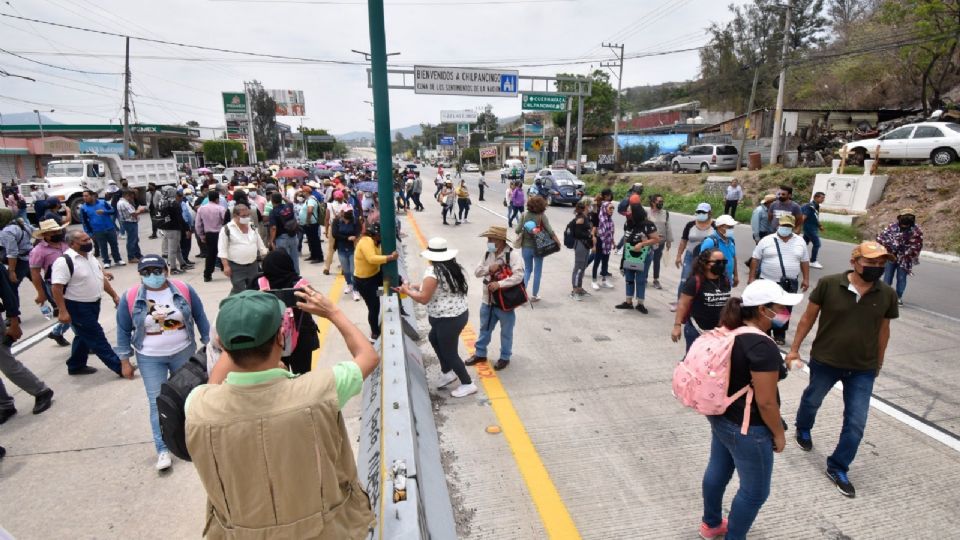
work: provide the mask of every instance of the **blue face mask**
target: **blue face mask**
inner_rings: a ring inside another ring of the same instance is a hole
[[[696,221],[703,222],[708,220],[709,218],[709,214],[703,213],[697,213],[695,217]]]
[[[487,251],[491,253],[495,253],[496,251],[496,243],[492,242],[488,242],[487,245]]]
[[[787,237],[792,235],[793,233],[793,228],[788,226],[782,226],[778,228],[778,235],[782,237]]]
[[[147,287],[153,289],[158,289],[162,287],[166,281],[166,276],[162,275],[152,275],[141,277],[142,283]]]

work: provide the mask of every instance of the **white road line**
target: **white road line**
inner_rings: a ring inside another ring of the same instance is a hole
[[[48,333],[56,326],[56,322],[48,327],[36,333],[25,340],[18,341],[16,345],[11,348],[11,354],[16,355],[38,343],[47,337]]]
[[[489,213],[499,217],[504,220],[508,220],[507,216],[498,213],[486,207],[487,206],[477,204],[476,206],[477,206],[482,209]]]
[[[960,318],[958,318],[947,315],[927,309],[912,304],[908,304],[900,307],[904,307],[922,312],[939,318],[943,318],[949,320],[953,322],[960,323]]]

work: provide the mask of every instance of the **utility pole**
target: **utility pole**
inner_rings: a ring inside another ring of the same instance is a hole
[[[567,97],[566,116],[566,120],[565,139],[563,156],[564,162],[564,169],[567,166],[566,161],[569,157],[571,123],[572,103],[572,97]]]
[[[257,165],[256,146],[254,132],[254,126],[252,106],[252,96],[251,89],[254,85],[251,83],[244,82],[244,89],[246,104],[247,122],[248,158],[248,165]]]
[[[130,38],[126,36],[125,43],[125,61],[124,84],[124,103],[123,107],[124,111],[123,132],[123,153],[122,158],[127,160],[129,153],[130,141],[131,137],[130,134],[129,117],[130,109],[129,105],[130,89],[130,80],[131,76],[130,69]]]
[[[576,175],[579,179],[581,172],[581,162],[580,158],[582,149],[584,105],[584,98],[582,95],[578,97],[578,110],[577,133],[578,133],[575,158],[576,162]]]
[[[383,254],[390,254],[396,251],[396,229],[395,208],[393,202],[393,181],[387,61],[383,0],[368,0],[368,11],[372,85],[374,109],[378,188],[381,214],[381,245]],[[396,260],[383,265],[383,295],[393,295],[392,287],[398,285],[398,266]]]
[[[738,152],[737,171],[741,170],[745,144],[747,137],[747,131],[750,126],[751,116],[754,104],[759,74],[759,54],[758,56],[755,67],[751,93],[749,100],[741,139]]]
[[[525,117],[523,112],[521,112],[521,126],[520,124],[521,132],[521,138],[519,148],[518,147],[519,153],[518,157],[523,164],[523,170],[526,171],[526,161],[524,158],[523,153],[525,146]]]
[[[603,43],[603,47],[611,49],[615,54],[619,51],[617,62],[601,62],[601,67],[607,67],[617,78],[618,83],[615,108],[613,144],[613,164],[615,165],[618,160],[618,141],[619,123],[621,116],[621,97],[622,79],[624,59],[624,44]],[[612,68],[618,68],[618,72],[614,72]]]
[[[788,0],[786,8],[785,20],[781,58],[781,69],[779,77],[778,91],[772,138],[770,164],[776,164],[780,153],[780,147],[781,129],[784,101],[786,77],[786,63],[789,44],[789,37],[792,18],[793,0]]]

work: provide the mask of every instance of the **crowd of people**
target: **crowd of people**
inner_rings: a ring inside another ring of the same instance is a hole
[[[169,470],[173,461],[162,437],[157,401],[161,386],[205,344],[222,351],[212,368],[209,382],[187,398],[187,443],[209,498],[208,527],[226,530],[236,527],[299,536],[327,520],[326,509],[345,503],[336,525],[346,538],[370,524],[369,504],[362,495],[340,410],[379,361],[371,344],[379,338],[382,267],[400,255],[382,251],[379,197],[363,188],[370,175],[350,166],[326,179],[241,172],[225,183],[210,175],[171,186],[149,186],[144,205],[124,183],[103,194],[87,190],[78,213],[79,228],[67,228],[74,216],[59,200],[49,200],[35,227],[30,224],[15,197],[0,209],[0,245],[8,272],[0,272],[0,289],[7,334],[0,351],[0,372],[35,398],[34,415],[49,409],[55,392],[14,357],[10,346],[21,337],[19,284],[28,276],[37,292],[34,302],[58,321],[47,337],[70,351],[66,363],[69,376],[97,373],[87,360],[90,352],[119,377],[132,380],[138,370],[148,399],[157,470]],[[821,192],[803,206],[793,202],[789,185],[763,197],[750,222],[754,246],[741,296],[733,295],[741,280],[734,233],[742,186],[730,185],[723,214],[714,218],[712,205],[703,201],[681,231],[674,262],[680,272],[670,338],[691,351],[700,337],[716,329],[751,328],[736,336],[731,350],[729,396],[750,385],[755,399],[737,398],[722,415],[709,416],[712,438],[709,463],[703,477],[702,537],[744,538],[770,491],[774,453],[784,451],[785,435],[777,386],[816,322],[810,365],[811,376],[796,415],[796,443],[807,452],[813,447],[811,430],[824,396],[837,381],[844,382],[844,425],[837,448],[827,461],[827,474],[844,496],[856,495],[847,473],[864,433],[873,381],[881,368],[893,318],[923,244],[914,210],[907,209],[872,242],[863,242],[852,251],[849,271],[822,277],[810,295],[784,363],[778,345],[784,346],[792,309],[810,288],[810,268],[818,269]],[[436,387],[460,399],[479,391],[466,367],[495,358],[494,371],[510,366],[518,305],[539,302],[544,261],[565,246],[573,251],[570,299],[580,303],[593,295],[583,286],[589,269],[592,290],[612,289],[619,275],[626,298],[613,307],[645,314],[647,284],[661,290],[661,260],[675,242],[662,194],[644,196],[642,184],[634,185],[619,203],[609,188],[579,201],[560,235],[547,217],[547,200],[515,180],[506,192],[507,224],[488,227],[480,236],[487,245],[471,276],[482,281],[478,337],[472,357],[462,359],[457,342],[471,315],[468,298],[471,278],[445,238],[431,238],[421,256],[427,264],[420,283],[400,283],[395,291],[427,307],[430,343],[441,365]],[[328,276],[337,262],[349,296],[366,304],[369,332],[366,336],[304,278],[300,262],[319,265]],[[472,197],[464,179],[455,185],[441,169],[434,184],[444,226],[468,223]],[[266,425],[302,445],[278,471],[264,465],[258,475],[219,463],[239,463],[266,451]],[[344,337],[353,360],[322,370],[313,370],[313,354],[319,346],[315,316],[327,318]],[[195,258],[203,258],[203,283],[222,274],[232,286],[212,325],[197,290],[179,277],[196,268]],[[424,211],[420,174],[402,169],[395,174],[392,202],[399,211]],[[254,491],[270,494],[275,508],[297,507],[281,518],[228,495]],[[122,292],[113,289],[111,267],[136,265],[140,283]],[[117,325],[114,347],[98,321],[104,294],[115,304]],[[143,254],[139,244],[140,220],[150,219],[151,238],[163,237],[161,254]],[[326,487],[320,494],[270,489],[274,480],[300,486],[305,474]],[[722,494],[735,469],[741,484],[726,520],[721,515]],[[0,425],[17,412],[0,382]],[[254,384],[272,387],[269,399],[242,390]],[[500,355],[490,355],[490,342],[499,324]],[[229,415],[237,430],[216,428]],[[613,224],[616,211],[626,217],[621,231]],[[283,301],[283,292],[293,290],[294,301]],[[127,240],[123,258],[118,238]]]

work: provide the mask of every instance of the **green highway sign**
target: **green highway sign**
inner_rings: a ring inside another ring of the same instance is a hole
[[[537,93],[522,93],[522,110],[558,111],[562,111],[566,110],[567,97],[562,95]]]

